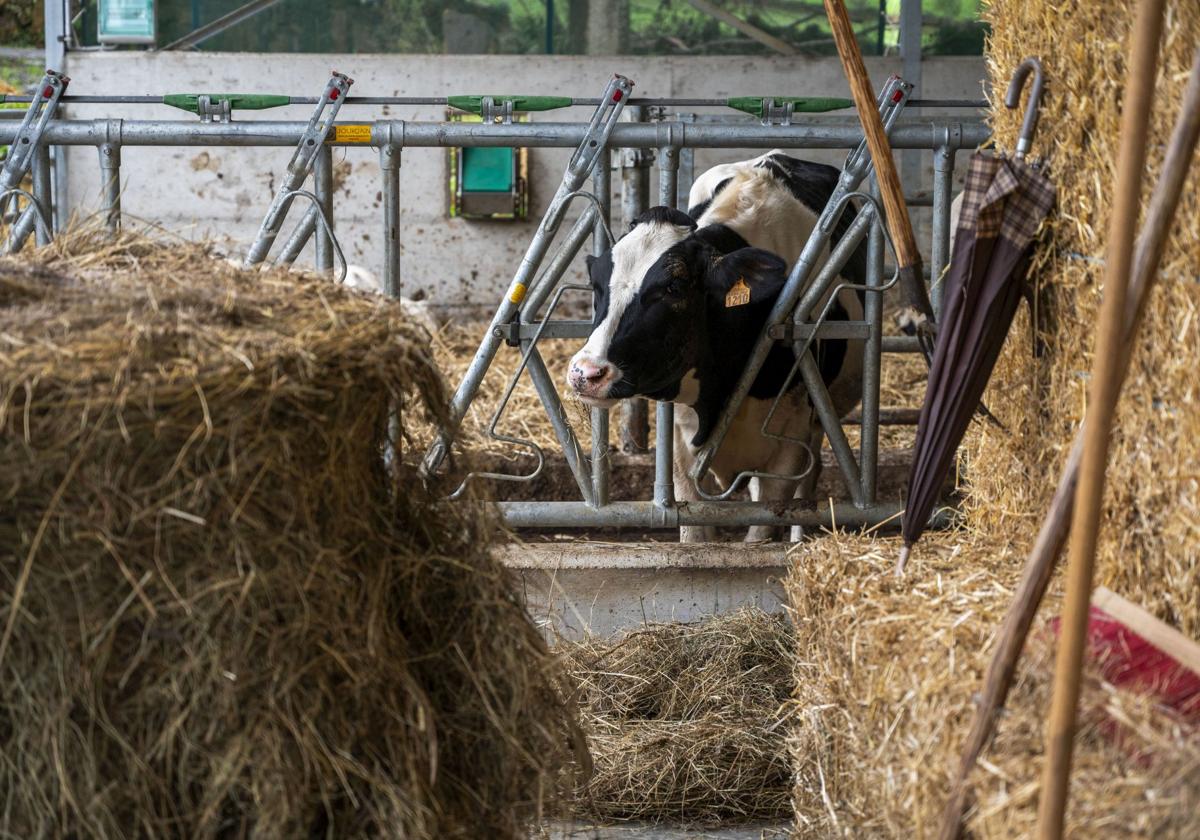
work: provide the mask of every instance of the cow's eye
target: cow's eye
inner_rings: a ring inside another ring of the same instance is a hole
[[[678,282],[672,281],[665,286],[665,294],[668,296],[675,297],[680,294],[680,288]]]

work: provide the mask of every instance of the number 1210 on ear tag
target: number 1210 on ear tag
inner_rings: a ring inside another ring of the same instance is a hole
[[[736,282],[727,293],[725,300],[725,307],[730,308],[745,305],[749,303],[751,298],[751,291],[743,277],[739,277]]]

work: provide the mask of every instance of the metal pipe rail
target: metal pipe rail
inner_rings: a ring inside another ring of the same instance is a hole
[[[296,121],[243,121],[227,123],[95,119],[91,120],[55,120],[46,127],[43,140],[50,145],[100,146],[106,143],[131,146],[297,146],[308,123]],[[856,121],[814,118],[802,124],[786,126],[736,125],[711,125],[673,121],[617,124],[607,143],[612,148],[772,148],[843,149],[855,146],[863,137]],[[370,122],[370,143],[349,140],[327,139],[329,146],[383,146],[386,142],[397,147],[575,147],[582,141],[588,127],[578,123],[516,123],[508,124],[454,123],[387,120]],[[953,135],[958,149],[981,145],[991,134],[981,122],[936,118],[898,121],[891,135],[891,145],[898,149],[937,149],[947,134]],[[12,143],[18,127],[0,122],[0,145]],[[342,122],[339,126],[362,125]]]
[[[878,408],[878,394],[865,394],[861,413],[842,422],[863,424],[861,454],[865,494],[859,494],[858,503],[804,508],[735,501],[676,502],[673,474],[673,404],[658,403],[654,500],[642,502],[608,501],[608,413],[592,418],[597,431],[590,467],[583,451],[576,449],[583,502],[509,502],[499,505],[508,524],[515,527],[605,527],[672,528],[694,525],[874,526],[898,518],[899,506],[878,503],[873,495],[878,425],[899,419]],[[632,110],[635,121],[614,123],[604,143],[603,161],[611,150],[640,150],[616,155],[628,192],[621,206],[625,216],[643,211],[649,202],[649,166],[656,160],[659,171],[659,203],[673,205],[681,188],[685,193],[691,176],[680,163],[690,149],[852,149],[863,139],[858,121],[849,117],[810,117],[789,125],[764,125],[757,121],[706,123],[692,115],[646,123],[642,112]],[[372,148],[379,156],[383,189],[384,289],[390,295],[399,295],[399,173],[403,148],[486,147],[578,148],[590,128],[581,122],[478,123],[379,120],[335,123],[318,158],[316,195],[331,223],[328,146]],[[85,120],[59,119],[46,126],[34,190],[39,203],[50,204],[45,148],[51,145],[96,147],[103,173],[102,211],[112,231],[120,225],[120,151],[123,146],[295,147],[308,125],[301,121],[212,122],[104,119]],[[890,134],[894,149],[932,149],[935,159],[931,275],[938,279],[948,258],[950,192],[956,152],[984,144],[990,133],[980,121],[945,116],[899,119]],[[918,351],[914,339],[880,334],[881,291],[869,290],[864,321],[781,325],[775,339],[785,341],[831,338],[865,341],[869,354]],[[488,340],[531,348],[538,338],[587,337],[592,326],[586,321],[553,320],[539,325],[535,307],[494,321],[488,331]],[[565,238],[576,250],[593,231],[597,248],[601,246],[601,214],[589,207]],[[530,303],[543,302],[567,267],[570,255],[556,255],[547,268],[547,288],[531,290]],[[868,287],[882,286],[883,241],[872,227]],[[553,392],[552,375],[534,349],[527,369],[540,391]],[[725,100],[632,100],[629,105],[722,106]],[[347,98],[346,105],[387,100],[387,104],[437,104],[433,98]],[[606,166],[603,171],[579,172],[577,180],[593,174],[594,189],[611,194]],[[19,127],[12,121],[0,121],[0,144],[11,143]],[[319,241],[318,265],[330,267],[330,240]],[[877,375],[864,384],[877,387]],[[575,104],[596,105],[592,98]],[[606,201],[597,209],[608,215]]]
[[[417,96],[413,97],[387,96],[382,97],[364,96],[346,96],[343,105],[352,106],[417,106],[424,105],[445,106],[450,105],[450,97]],[[163,95],[66,95],[60,100],[65,104],[165,104]],[[628,99],[628,107],[729,107],[727,99],[705,98],[635,98]],[[982,109],[988,106],[987,100],[945,99],[911,99],[909,105],[919,108]],[[318,103],[319,98],[310,96],[286,96],[286,105],[309,105]],[[595,98],[570,97],[570,103],[566,107],[595,107],[600,103]],[[26,103],[32,101],[33,97],[19,94],[6,94],[0,101],[8,103]],[[844,110],[853,110],[853,106],[849,106]]]

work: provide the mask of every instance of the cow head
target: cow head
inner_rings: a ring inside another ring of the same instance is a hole
[[[660,206],[641,215],[610,251],[587,262],[596,305],[592,332],[585,346],[570,360],[568,383],[585,403],[604,406],[625,398],[640,396],[691,403],[695,401],[694,386],[708,366],[734,361],[719,359],[729,335],[755,337],[786,278],[787,265],[771,252],[749,247],[742,237],[720,224],[699,229],[688,214]]]

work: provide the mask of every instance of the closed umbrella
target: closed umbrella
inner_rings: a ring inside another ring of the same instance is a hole
[[[1036,77],[1014,157],[979,152],[973,156],[967,176],[950,269],[944,282],[943,308],[924,402],[921,409],[902,529],[904,544],[896,571],[902,572],[912,545],[922,535],[958,448],[981,399],[1023,293],[1034,235],[1056,200],[1054,187],[1038,166],[1024,161],[1034,132],[1043,84],[1042,69],[1036,59],[1026,58],[1018,68],[1009,87],[1006,105],[1015,108],[1025,79],[1032,71]]]

